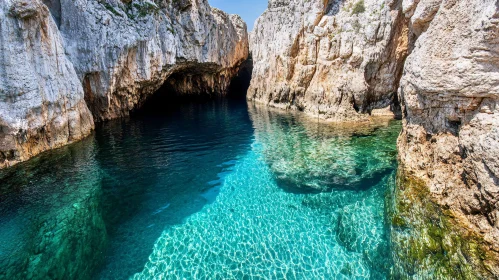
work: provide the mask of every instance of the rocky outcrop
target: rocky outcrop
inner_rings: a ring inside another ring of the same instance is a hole
[[[257,21],[251,37],[250,46],[254,60],[253,78],[248,94],[248,99],[280,108],[300,110],[323,119],[338,121],[366,119],[369,113],[385,114],[378,109],[388,108],[397,103],[396,94],[404,60],[407,55],[409,38],[406,20],[402,15],[397,1],[371,0],[288,1],[270,0],[268,9]]]
[[[239,65],[249,56],[246,25],[239,16],[226,14],[218,9],[211,8],[206,0],[158,0],[154,2],[143,0],[124,1],[112,0],[42,0],[9,0],[0,3],[0,48],[2,57],[0,71],[0,168],[25,160],[39,153],[80,139],[90,133],[93,128],[93,122],[126,116],[132,110],[140,106],[147,98],[164,84],[179,94],[224,94],[228,91],[231,79],[237,74]]]
[[[13,1],[1,1],[0,6],[0,149],[0,168],[16,162],[25,160],[45,150],[52,149],[80,139],[89,134],[93,127],[93,118],[85,103],[83,89],[72,64],[65,54],[63,41],[47,7],[38,1],[17,0]]]
[[[406,17],[410,19],[411,31],[418,37],[413,50],[406,62],[399,92],[404,112],[404,127],[398,142],[401,166],[399,188],[409,192],[413,189],[423,189],[426,196],[443,210],[440,221],[447,220],[467,236],[463,244],[469,243],[478,244],[473,248],[462,248],[451,257],[455,262],[452,268],[470,266],[461,274],[449,274],[459,278],[478,274],[482,277],[499,278],[499,178],[499,164],[497,160],[499,153],[499,131],[497,127],[499,120],[499,40],[499,8],[495,0],[454,1],[427,0],[421,1],[403,1],[403,9]],[[431,264],[417,273],[428,272],[432,264],[431,255],[427,255],[415,265]],[[436,239],[443,243],[450,243],[444,238]],[[410,197],[402,196],[402,200],[411,201]],[[426,216],[420,215],[418,220],[425,220]],[[423,228],[428,228],[429,219]],[[423,233],[423,240],[429,240]],[[474,274],[465,274],[468,270]]]
[[[226,14],[215,8],[211,8],[206,0],[193,0],[179,1],[163,0],[154,2],[140,1],[117,1],[61,0],[62,13],[60,30],[67,43],[67,51],[85,90],[85,98],[96,120],[104,120],[124,116],[143,102],[147,96],[155,92],[171,76],[169,83],[178,93],[185,94],[206,92],[211,93],[225,93],[232,77],[237,73],[237,67],[249,56],[246,25],[239,16]]]

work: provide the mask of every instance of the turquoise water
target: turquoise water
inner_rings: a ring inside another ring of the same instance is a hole
[[[114,121],[99,125],[93,135],[81,142],[43,155],[31,161],[0,172],[0,279],[69,279],[285,279],[386,279],[391,266],[390,237],[385,210],[385,199],[396,169],[396,140],[401,124],[396,121],[382,120],[366,124],[335,125],[318,123],[299,114],[283,113],[232,100],[194,104],[173,105],[167,108],[168,113],[153,113],[137,115],[127,120]]]

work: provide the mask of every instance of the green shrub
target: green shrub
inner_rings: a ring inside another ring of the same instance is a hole
[[[352,15],[357,14],[364,13],[365,11],[364,0],[361,0],[357,2],[354,6],[352,11]]]

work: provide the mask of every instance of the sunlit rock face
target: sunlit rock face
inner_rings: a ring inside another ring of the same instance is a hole
[[[388,126],[393,120],[386,118],[374,119],[370,122],[358,124],[330,124],[318,123],[316,119],[297,114],[290,116],[285,113],[269,110],[264,107],[250,104],[250,112],[256,131],[256,136],[263,146],[263,153],[266,161],[283,187],[292,192],[315,192],[335,190],[366,190],[392,172],[395,164],[395,147],[391,141],[398,135],[400,127],[396,125]],[[283,122],[290,123],[286,126],[282,126]]]
[[[98,121],[127,116],[129,112],[143,104],[146,98],[166,83],[173,92],[184,95],[198,94],[225,95],[229,89],[230,82],[238,72],[239,65],[247,59],[249,53],[246,25],[239,16],[227,14],[215,8],[211,8],[206,0],[171,1],[167,0],[150,1],[84,0],[9,0],[0,2],[0,48],[3,58],[0,63],[0,168],[26,160],[41,152],[67,144],[87,136],[93,128],[94,120]]]
[[[227,14],[215,8],[211,8],[206,0],[171,1],[172,0],[146,1],[133,1],[61,0],[62,14],[60,29],[66,43],[66,50],[70,59],[74,63],[77,74],[82,81],[86,100],[96,120],[104,120],[126,115],[160,87],[173,74],[178,73],[169,82],[177,93],[183,94],[198,93],[210,93],[225,94],[231,80],[237,72],[239,65],[248,57],[248,45],[246,25],[239,16]]]
[[[324,119],[336,121],[364,119],[370,114],[391,114],[390,107],[396,111],[396,94],[404,60],[407,55],[408,45],[408,36],[406,20],[400,10],[398,1],[371,0],[287,1],[271,0],[267,9],[257,21],[251,36],[250,48],[254,59],[253,77],[248,94],[248,99],[274,107],[299,110]]]
[[[47,7],[38,0],[10,0],[0,2],[0,160],[0,168],[29,158],[43,151],[55,148],[80,139],[89,134],[93,127],[93,118],[85,103],[83,89],[70,60],[66,57],[63,41]]]
[[[499,167],[498,163],[499,149],[499,109],[497,105],[499,97],[499,62],[498,25],[499,9],[496,1],[435,1],[403,1],[403,12],[410,21],[412,33],[418,37],[413,49],[406,62],[399,92],[405,118],[403,131],[399,139],[399,148],[401,167],[400,190],[409,189],[422,185],[426,197],[431,198],[444,210],[442,219],[449,220],[464,232],[462,236],[469,237],[455,246],[473,241],[475,248],[462,247],[462,254],[455,258],[451,270],[462,269],[462,274],[440,274],[444,276],[449,275],[459,278],[466,276],[471,271],[487,278],[499,278],[499,203]],[[435,253],[421,256],[415,265],[435,263],[431,260]],[[414,273],[421,275],[432,271],[429,265]],[[420,216],[420,224],[428,218],[424,215],[410,215],[410,220]],[[440,236],[437,240],[445,245],[445,240]],[[403,183],[416,181],[417,184]],[[439,225],[437,229],[442,230],[443,226]],[[414,200],[409,198],[404,201]]]

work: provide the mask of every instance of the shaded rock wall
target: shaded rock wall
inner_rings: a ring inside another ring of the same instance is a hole
[[[381,114],[376,110],[390,107],[394,103],[404,60],[407,55],[409,38],[406,20],[402,15],[398,1],[373,0],[285,1],[270,0],[268,9],[257,21],[251,36],[250,46],[254,60],[254,68],[253,77],[248,94],[248,99],[274,107],[300,110],[323,119],[338,121],[365,119],[369,113]]]
[[[93,128],[93,122],[127,116],[131,110],[141,105],[147,97],[161,87],[167,81],[173,85],[173,89],[183,94],[217,93],[223,95],[227,93],[232,78],[237,74],[239,65],[247,59],[249,53],[246,25],[239,16],[226,14],[215,8],[211,8],[206,0],[187,0],[183,1],[159,0],[154,2],[139,0],[128,1],[106,0],[10,0],[0,3],[0,48],[2,57],[0,71],[0,168],[26,160],[40,152],[73,142],[89,134]]]

